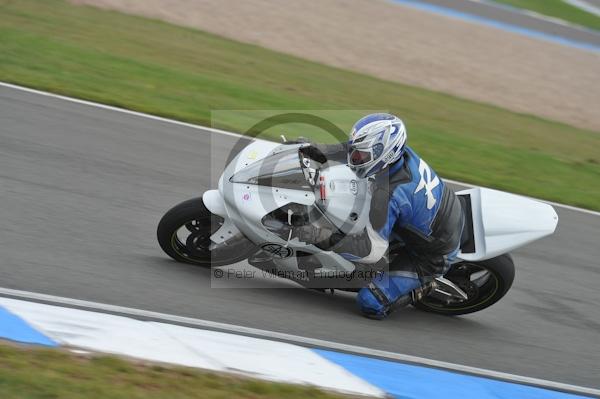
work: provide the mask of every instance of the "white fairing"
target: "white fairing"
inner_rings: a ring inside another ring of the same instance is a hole
[[[358,179],[354,173],[346,164],[342,165],[336,165],[321,171],[321,175],[323,179],[325,200],[322,201],[326,210],[327,214],[336,225],[346,234],[358,234],[368,225],[368,221],[371,194],[368,188],[368,181],[365,179]]]
[[[315,198],[313,193],[300,190],[273,187],[241,183],[234,183],[230,181],[231,176],[240,171],[274,153],[284,150],[290,150],[299,146],[281,146],[280,144],[260,141],[254,141],[241,151],[226,168],[219,182],[219,191],[229,218],[232,222],[247,238],[256,243],[267,242],[275,242],[282,243],[279,237],[265,229],[262,224],[262,218],[267,214],[291,202],[309,205],[314,203]],[[218,230],[210,239],[217,243],[221,236]]]
[[[456,194],[470,194],[473,217],[473,225],[475,241],[475,253],[460,253],[459,258],[466,260],[485,260],[506,253],[531,242],[551,234],[555,231],[558,221],[558,217],[554,209],[548,204],[528,198],[495,190],[482,188],[475,188],[461,191]]]
[[[357,234],[367,227],[370,202],[370,191],[367,180],[358,178],[346,165],[331,165],[320,170],[319,184],[312,186],[314,190],[284,184],[280,187],[251,183],[251,175],[270,162],[280,162],[287,166],[294,163],[294,156],[289,157],[303,145],[282,145],[275,143],[254,141],[242,150],[225,169],[219,182],[219,189],[207,191],[203,197],[205,205],[211,212],[224,218],[224,225],[210,237],[215,245],[227,244],[227,240],[241,234],[261,248],[266,245],[284,248],[287,256],[273,260],[281,270],[298,270],[298,264],[294,253],[299,250],[313,254],[323,267],[318,272],[330,270],[353,270],[355,265],[335,252],[322,250],[311,244],[299,241],[297,237],[284,237],[263,225],[263,217],[290,203],[301,204],[308,207],[315,206],[325,212],[330,221],[345,234]],[[471,201],[474,243],[474,250],[461,252],[458,257],[463,260],[478,261],[501,255],[554,232],[558,221],[557,214],[550,205],[531,199],[490,189],[476,188],[456,193],[469,196]],[[305,161],[298,158],[298,169],[302,170],[299,163]],[[241,179],[241,175],[246,176],[249,180]],[[377,248],[377,240],[371,240]],[[306,183],[303,176],[301,184]],[[231,178],[235,174],[238,180]],[[388,245],[379,245],[382,249]]]
[[[365,226],[369,214],[356,204],[364,202],[354,200],[360,195],[354,192],[363,190],[362,195],[366,195],[366,184],[354,186],[351,181],[356,178],[347,166],[343,165],[329,167],[324,175],[327,200],[323,201],[312,191],[289,188],[274,187],[235,182],[230,181],[233,175],[260,162],[270,155],[285,151],[297,150],[302,145],[284,145],[259,141],[251,143],[238,154],[225,169],[219,181],[218,196],[210,191],[203,197],[209,210],[219,212],[226,209],[225,225],[210,237],[214,244],[221,244],[231,230],[235,235],[238,231],[260,248],[266,243],[278,244],[290,249],[294,253],[298,250],[313,253],[324,266],[322,271],[339,270],[350,271],[354,270],[354,264],[335,253],[321,250],[311,244],[300,242],[297,238],[286,240],[265,228],[262,222],[263,217],[276,209],[290,203],[295,203],[310,206],[319,201],[326,206],[328,215],[338,224],[349,232]],[[294,256],[275,260],[281,271],[298,271],[298,264]],[[348,217],[354,212],[359,216],[358,220],[348,224]],[[223,205],[216,205],[220,200]]]
[[[227,213],[222,196],[221,195],[218,190],[208,190],[203,194],[202,199],[203,197],[203,202],[207,209],[213,214],[215,214],[225,218],[227,217]]]

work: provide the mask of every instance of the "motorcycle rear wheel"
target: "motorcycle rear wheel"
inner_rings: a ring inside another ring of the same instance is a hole
[[[489,307],[504,297],[511,287],[514,280],[515,272],[514,263],[509,253],[494,258],[477,262],[462,262],[453,265],[444,277],[459,286],[468,296],[467,300],[446,302],[430,296],[423,298],[414,304],[416,308],[429,312],[452,316],[473,313]]]
[[[210,236],[223,224],[223,218],[210,212],[203,203],[202,197],[197,197],[183,202],[170,209],[160,220],[157,230],[157,236],[159,244],[165,253],[175,260],[181,262],[204,266],[221,266],[235,263],[246,259],[255,249],[251,242],[242,237],[234,242],[228,242],[225,246],[213,250],[209,248],[211,243]]]

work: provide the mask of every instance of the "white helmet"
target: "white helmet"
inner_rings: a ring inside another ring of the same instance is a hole
[[[384,169],[384,168],[400,159],[403,154],[407,137],[405,126],[401,119],[393,115],[385,113],[369,114],[356,122],[351,131],[348,146],[348,165],[356,174],[360,178],[368,177]]]

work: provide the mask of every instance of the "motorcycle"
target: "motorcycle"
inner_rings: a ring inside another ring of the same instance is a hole
[[[170,209],[160,220],[157,231],[158,241],[164,252],[177,261],[204,266],[224,266],[247,260],[249,264],[272,274],[292,280],[308,288],[355,291],[369,282],[358,279],[360,286],[348,285],[349,277],[364,272],[363,276],[372,276],[370,266],[351,261],[336,252],[322,248],[319,243],[305,238],[304,226],[314,226],[327,237],[357,234],[370,228],[368,217],[370,200],[369,179],[358,179],[345,162],[328,159],[324,153],[310,143],[283,144],[263,141],[253,141],[242,149],[225,168],[219,180],[218,189],[208,190],[200,197],[183,202]],[[446,315],[458,315],[476,312],[489,307],[506,295],[514,281],[515,267],[509,252],[555,232],[559,217],[550,205],[524,197],[486,188],[472,188],[457,192],[466,217],[458,258],[446,274],[431,281],[426,288],[414,291],[407,301],[419,309]],[[386,256],[391,259],[394,253],[391,249]]]

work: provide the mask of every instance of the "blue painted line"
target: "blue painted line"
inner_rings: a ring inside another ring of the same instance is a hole
[[[450,398],[475,399],[573,399],[586,397],[534,387],[435,369],[354,355],[324,350],[315,349],[314,351],[326,359],[343,367],[355,375],[399,399],[445,399]]]
[[[0,338],[2,338],[23,343],[34,344],[53,347],[58,346],[58,343],[54,341],[37,330],[35,329],[18,316],[8,311],[2,307],[0,307]]]
[[[538,31],[480,16],[459,11],[445,7],[422,2],[417,0],[391,0],[391,1],[418,9],[435,13],[467,21],[481,24],[497,28],[514,33],[567,46],[595,52],[600,52],[600,46],[588,43],[570,39],[560,36]]]

